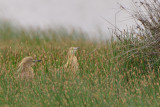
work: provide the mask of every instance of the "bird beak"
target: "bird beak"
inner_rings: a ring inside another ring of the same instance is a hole
[[[75,47],[74,50],[80,49],[79,48],[79,47]]]
[[[33,62],[39,62],[43,60],[41,60],[33,60]]]

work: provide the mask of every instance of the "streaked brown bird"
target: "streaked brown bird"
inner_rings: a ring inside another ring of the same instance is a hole
[[[69,49],[68,54],[67,58],[68,56],[67,62],[64,66],[64,70],[65,69],[68,71],[77,71],[79,67],[79,64],[76,56],[75,55],[76,52],[79,47],[72,47],[70,48]]]
[[[33,79],[34,77],[34,71],[32,67],[36,62],[40,62],[42,60],[35,60],[30,56],[23,58],[20,64],[19,65],[18,74],[19,72],[18,76],[19,78],[24,79]]]

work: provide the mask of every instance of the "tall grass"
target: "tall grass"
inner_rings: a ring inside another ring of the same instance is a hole
[[[119,40],[121,42],[126,46],[129,47],[123,54],[119,55],[119,57],[123,57],[124,60],[129,61],[137,59],[141,59],[143,60],[145,65],[146,65],[144,68],[149,70],[148,72],[152,71],[152,69],[155,69],[155,72],[158,72],[160,61],[160,49],[159,51],[160,45],[159,47],[160,39],[160,32],[160,26],[159,22],[160,18],[160,10],[159,5],[160,7],[160,1],[158,0],[144,0],[140,1],[136,0],[133,0],[133,4],[134,8],[133,10],[128,9],[122,6],[121,6],[123,10],[127,11],[131,16],[131,18],[135,20],[136,26],[136,28],[131,28],[131,30],[126,30],[118,32],[117,33],[118,30],[115,31],[116,36]],[[134,56],[134,58],[130,57],[133,56]],[[147,69],[146,67],[147,65]]]
[[[97,43],[90,40],[86,40],[82,37],[86,36],[83,34],[78,38],[71,38],[76,34],[69,34],[70,38],[63,36],[58,39],[59,35],[52,30],[40,31],[29,31],[21,30],[15,31],[13,27],[8,26],[0,32],[0,74],[0,106],[158,106],[160,105],[159,82],[160,84],[159,73],[159,69],[149,69],[147,63],[149,64],[148,57],[139,59],[135,55],[127,54],[123,55],[126,51],[132,48],[128,42],[119,42],[113,39],[106,41],[108,42]],[[16,78],[17,70],[17,66],[21,60],[26,56],[32,56],[35,58],[42,59],[42,63],[37,63],[34,67],[35,75],[35,79],[29,82],[17,80]],[[58,71],[54,68],[58,68],[66,63],[66,57],[69,46],[77,46],[81,48],[77,53],[78,61],[80,65],[79,71],[74,74],[71,72],[64,72],[63,68]],[[125,57],[129,57],[133,60],[126,61]],[[44,36],[38,36],[39,34]],[[96,51],[92,51],[96,49]]]
[[[133,29],[132,32],[124,31],[119,35],[117,35],[120,41],[112,38],[104,42],[96,42],[86,39],[86,34],[81,32],[74,31],[69,33],[63,29],[58,32],[52,29],[48,29],[42,30],[38,29],[34,30],[32,29],[26,30],[22,29],[18,29],[8,24],[1,24],[0,31],[0,106],[160,106],[160,78],[159,55],[159,25],[157,21],[159,20],[159,0],[155,0],[152,2],[146,1],[140,2],[143,11],[145,9],[147,10],[145,14],[140,10],[136,11],[133,17],[142,23],[143,26],[139,26],[138,30]],[[35,58],[42,59],[42,63],[38,63],[34,66],[35,78],[31,81],[21,81],[17,79],[17,66],[24,56],[31,56]],[[57,69],[65,64],[67,59],[66,55],[68,50],[72,46],[81,47],[77,53],[78,61],[80,66],[78,71],[76,73],[68,72],[64,72],[64,69]],[[149,17],[143,17],[147,15]]]

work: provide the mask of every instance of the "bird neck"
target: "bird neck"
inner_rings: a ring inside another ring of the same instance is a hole
[[[73,52],[72,54],[68,54],[68,59],[70,59],[76,56],[75,55]]]
[[[23,71],[31,69],[34,69],[30,66],[32,65],[26,64],[24,64],[20,66],[19,69],[21,69]]]

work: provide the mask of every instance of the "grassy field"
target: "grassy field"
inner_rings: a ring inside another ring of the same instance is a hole
[[[117,40],[111,39],[105,42],[98,43],[91,40],[84,39],[85,34],[79,33],[56,33],[51,30],[41,31],[37,30],[33,31],[17,30],[11,27],[7,26],[0,29],[0,106],[70,106],[136,106],[160,106],[160,70],[158,64],[152,67],[150,63],[150,58],[139,54],[138,56],[127,51],[132,49],[129,42],[120,42]],[[21,81],[16,79],[18,66],[19,62],[26,56],[31,56],[37,59],[42,59],[42,62],[38,63],[34,66],[35,75],[35,79],[31,81]],[[58,70],[54,70],[59,68],[65,64],[67,59],[67,52],[70,46],[80,47],[76,54],[80,66],[78,71],[74,74],[71,72],[66,72],[62,69]],[[76,37],[76,35],[82,35]]]

